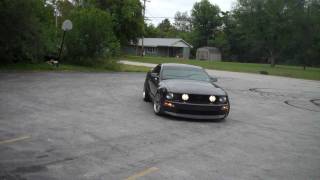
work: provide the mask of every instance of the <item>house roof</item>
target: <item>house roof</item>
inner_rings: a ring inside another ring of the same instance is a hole
[[[178,38],[144,38],[144,46],[149,47],[188,47],[192,48],[192,45],[191,45],[182,39]],[[137,45],[140,46],[142,46],[142,39],[140,38],[139,37]]]

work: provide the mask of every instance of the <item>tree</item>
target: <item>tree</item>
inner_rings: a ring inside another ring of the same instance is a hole
[[[55,2],[57,6],[57,9],[58,13],[62,19],[63,20],[67,18],[75,7],[70,1],[60,0],[54,0],[57,2]]]
[[[33,0],[24,1],[16,0],[2,0],[0,3],[0,32],[1,36],[0,41],[0,55],[2,63],[8,63],[25,61],[26,62],[32,62],[39,61],[47,52],[52,50],[55,46],[54,33],[54,27],[53,8],[49,5],[45,5],[45,1]]]
[[[192,27],[191,26],[191,19],[188,14],[187,12],[179,12],[179,11],[175,14],[174,21],[174,26],[178,31],[185,32],[190,32]]]
[[[113,32],[112,25],[112,19],[111,15],[107,12],[96,8],[76,8],[70,13],[70,18],[73,22],[73,26],[72,33],[69,33],[66,39],[66,59],[70,62],[75,64],[86,65],[93,65],[97,63],[101,60],[115,55],[119,50],[119,43],[116,37]]]
[[[219,15],[220,11],[219,7],[210,3],[208,0],[201,0],[200,2],[196,2],[193,7],[191,17],[192,23],[193,29],[194,27],[195,38],[193,43],[195,47],[204,46],[205,46],[209,45],[209,41],[214,38],[214,34],[217,29],[221,24],[221,19]]]
[[[306,66],[315,64],[319,64],[320,50],[320,37],[318,32],[320,31],[320,1],[316,0],[311,0],[309,1],[301,1],[298,3],[291,2],[288,7],[291,10],[290,17],[292,20],[290,24],[291,30],[293,28],[292,37],[296,37],[291,42],[289,48],[287,49],[287,53],[292,55],[288,57],[290,57],[297,63],[301,65],[306,69]]]
[[[320,29],[320,0],[310,0],[308,1],[307,2],[307,17],[309,20],[310,24],[310,28],[308,33],[313,36],[311,38],[311,42],[309,45],[307,52],[308,64],[311,65],[315,65],[319,66],[320,64],[320,33],[319,35]]]
[[[160,32],[160,37],[165,38],[163,37],[170,38],[176,37],[177,33],[176,35],[176,30],[174,26],[172,26],[169,20],[170,19],[164,19],[157,27],[157,28]]]
[[[154,38],[161,37],[161,34],[159,29],[157,28],[152,24],[145,24],[145,31],[144,36],[147,38]]]
[[[113,28],[116,36],[120,41],[121,45],[126,45],[132,41],[136,42],[137,38],[142,36],[143,30],[144,22],[142,14],[142,6],[139,0],[96,0],[96,7],[106,11],[110,12],[114,26]]]
[[[274,67],[277,62],[280,58],[284,51],[286,44],[289,43],[291,30],[287,24],[291,21],[288,17],[288,2],[290,1],[284,0],[239,0],[237,8],[235,10],[235,17],[238,24],[239,22],[239,28],[243,28],[242,32],[245,33],[246,41],[250,42],[250,46],[253,52],[260,54],[260,56],[266,56],[272,67]]]

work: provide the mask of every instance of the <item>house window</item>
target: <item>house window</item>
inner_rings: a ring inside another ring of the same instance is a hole
[[[156,48],[154,47],[147,47],[146,49],[146,53],[149,54],[156,54]]]

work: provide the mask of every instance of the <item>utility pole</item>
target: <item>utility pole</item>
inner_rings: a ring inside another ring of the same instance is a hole
[[[142,41],[141,52],[141,56],[144,56],[144,36],[145,26],[144,28],[145,24],[145,17],[146,3],[147,0],[143,0],[143,22],[142,37]]]
[[[55,19],[56,33],[55,31],[56,35],[57,37],[58,25],[58,11],[56,6],[55,8]]]
[[[57,38],[58,30],[58,0],[53,1],[54,5],[53,3],[54,6],[54,10],[55,22],[55,35]]]

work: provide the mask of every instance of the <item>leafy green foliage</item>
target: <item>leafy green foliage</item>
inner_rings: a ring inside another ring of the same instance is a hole
[[[99,9],[93,8],[75,8],[71,13],[70,18],[73,22],[73,29],[66,38],[66,57],[68,61],[75,64],[88,65],[96,64],[102,59],[117,55],[119,52],[119,43],[116,37],[113,32],[112,19],[111,15],[107,12]]]
[[[16,0],[4,0],[0,2],[0,20],[1,24],[0,29],[1,36],[0,41],[0,54],[2,63],[10,63],[23,61],[28,62],[35,62],[44,61],[44,55],[57,54],[59,50],[59,46],[61,39],[63,33],[60,28],[64,20],[68,19],[72,20],[74,29],[66,34],[66,42],[63,51],[63,60],[72,63],[86,65],[92,65],[111,57],[119,54],[120,44],[126,45],[128,42],[133,41],[142,34],[143,28],[142,7],[139,0],[77,0],[73,1],[57,0],[30,0],[26,1]],[[55,14],[59,17],[54,17]]]
[[[0,32],[1,36],[0,41],[0,55],[2,63],[8,63],[26,61],[32,62],[36,61],[40,61],[45,54],[53,50],[56,44],[55,38],[54,27],[53,9],[50,5],[45,6],[44,1],[34,0],[23,1],[17,0],[2,0],[0,3]]]
[[[116,36],[120,41],[121,45],[126,45],[131,41],[136,41],[137,37],[141,37],[143,30],[144,22],[142,14],[142,6],[139,0],[90,0],[95,2],[97,8],[110,12],[114,26],[114,32]]]
[[[206,46],[210,45],[210,40],[214,39],[216,29],[221,25],[221,19],[219,15],[220,11],[219,7],[212,4],[207,0],[201,0],[200,2],[196,2],[193,7],[192,12],[191,19],[192,17],[192,24],[194,29],[194,33],[196,34],[193,44],[195,47]]]
[[[173,26],[169,20],[170,19],[165,19],[157,26],[157,30],[158,29],[160,33],[159,32],[159,37],[163,38],[167,37],[168,38],[172,38],[176,37],[176,32],[177,32],[174,26]]]
[[[144,37],[147,37],[154,38],[162,36],[160,34],[160,30],[152,24],[145,24],[145,30]]]
[[[177,29],[173,26],[169,20],[170,19],[165,19],[161,22],[160,22],[158,26],[156,27],[152,24],[145,24],[145,31],[144,35],[145,37],[156,38],[175,38],[180,36],[180,35]]]
[[[191,18],[188,14],[188,12],[179,12],[179,11],[175,14],[174,21],[174,26],[178,31],[183,32],[190,32],[192,28],[191,19]]]
[[[320,0],[238,0],[237,4],[233,10],[229,12],[221,12],[218,7],[212,4],[207,0],[203,0],[195,3],[191,13],[191,17],[186,13],[177,12],[175,18],[173,25],[166,19],[160,23],[158,27],[147,25],[146,30],[146,37],[175,37],[182,38],[195,47],[191,50],[193,57],[197,48],[203,46],[211,46],[218,47],[222,52],[223,59],[231,61],[259,63],[270,63],[273,67],[277,64],[292,64],[305,66],[320,66]]]
[[[320,1],[316,0],[259,0],[238,0],[238,5],[230,14],[226,14],[224,19],[226,39],[231,47],[226,48],[230,57],[234,54],[238,56],[235,60],[248,60],[252,62],[270,62],[272,67],[277,63],[286,63],[306,65],[313,65],[320,64],[319,59],[319,35],[315,32],[319,31],[320,19],[319,9]]]
[[[177,12],[173,23],[166,18],[156,27],[151,24],[144,24],[142,13],[142,6],[140,0],[75,0],[71,1],[63,0],[0,0],[0,7],[0,55],[2,64],[6,64],[18,62],[39,62],[44,60],[43,56],[58,52],[62,34],[60,29],[62,22],[66,19],[72,19],[75,28],[66,34],[66,42],[63,53],[64,60],[74,64],[90,65],[119,54],[120,46],[124,46],[142,36],[147,37],[157,37],[182,38],[193,45],[192,54],[194,55],[198,47],[205,46],[214,46],[220,48],[224,60],[242,62],[269,63],[273,66],[277,64],[295,64],[303,66],[320,66],[320,0],[237,0],[237,4],[231,12],[221,12],[218,6],[212,4],[207,0],[202,0],[195,3],[189,16],[187,12]],[[53,14],[59,15],[56,19]]]

